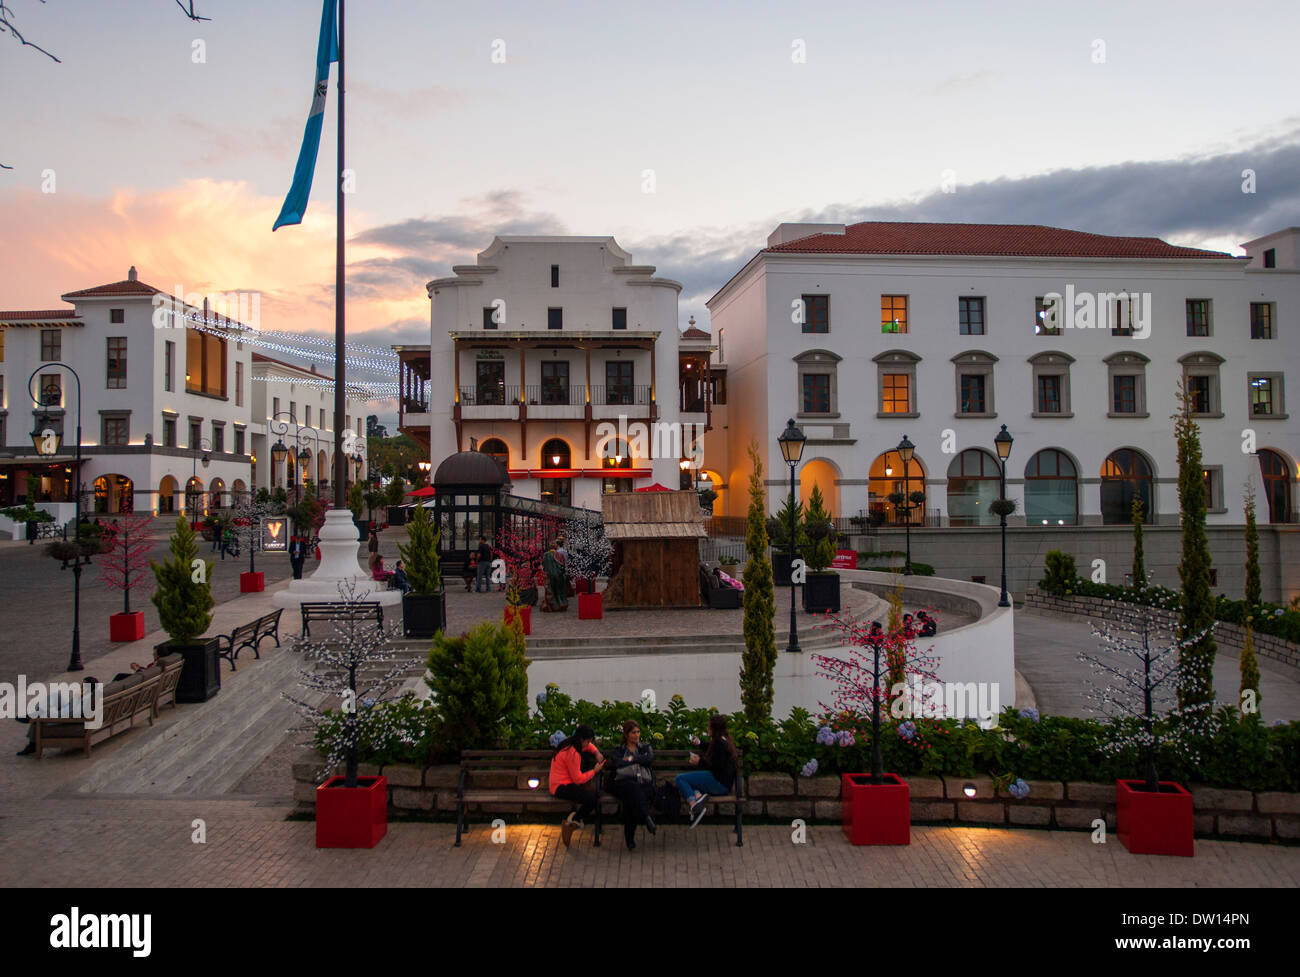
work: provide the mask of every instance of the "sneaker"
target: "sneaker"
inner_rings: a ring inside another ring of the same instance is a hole
[[[708,795],[701,793],[697,793],[688,805],[689,813],[693,815],[698,806],[707,801]]]
[[[690,824],[690,828],[697,826],[706,814],[708,805],[703,801],[707,801],[707,794],[702,800],[692,807],[692,819]]]
[[[647,813],[644,822],[646,829],[649,835],[654,836],[657,828],[655,821]]]

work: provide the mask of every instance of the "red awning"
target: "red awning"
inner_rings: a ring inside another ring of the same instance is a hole
[[[645,487],[635,489],[634,492],[671,492],[673,490],[657,482],[653,484]]]
[[[430,486],[426,486],[419,489],[407,493],[407,497],[422,498],[433,497],[436,493],[434,487]]]

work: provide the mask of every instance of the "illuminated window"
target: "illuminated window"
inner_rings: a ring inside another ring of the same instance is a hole
[[[883,378],[882,403],[882,412],[888,414],[902,414],[910,412],[910,399],[909,395],[910,383],[910,377],[905,374],[885,374]]]
[[[882,333],[908,333],[907,296],[903,295],[881,295],[881,323]]]

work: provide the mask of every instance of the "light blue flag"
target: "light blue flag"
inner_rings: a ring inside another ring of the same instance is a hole
[[[328,84],[330,64],[338,61],[336,0],[324,0],[316,63],[316,79],[312,104],[292,183],[281,212],[273,227],[273,231],[284,225],[301,223],[310,194],[320,141]]]

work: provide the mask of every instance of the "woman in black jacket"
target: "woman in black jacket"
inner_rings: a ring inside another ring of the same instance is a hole
[[[620,800],[623,815],[625,839],[628,850],[634,850],[637,824],[643,824],[652,836],[657,829],[648,809],[653,793],[653,750],[641,741],[641,729],[635,721],[628,719],[623,725],[623,740],[615,754],[615,772],[609,791]]]
[[[697,825],[704,815],[709,795],[727,795],[731,793],[739,770],[738,754],[727,730],[727,722],[724,716],[716,714],[710,718],[709,735],[702,756],[692,753],[689,758],[692,765],[698,765],[701,769],[677,775],[675,785],[689,807],[692,828]]]

